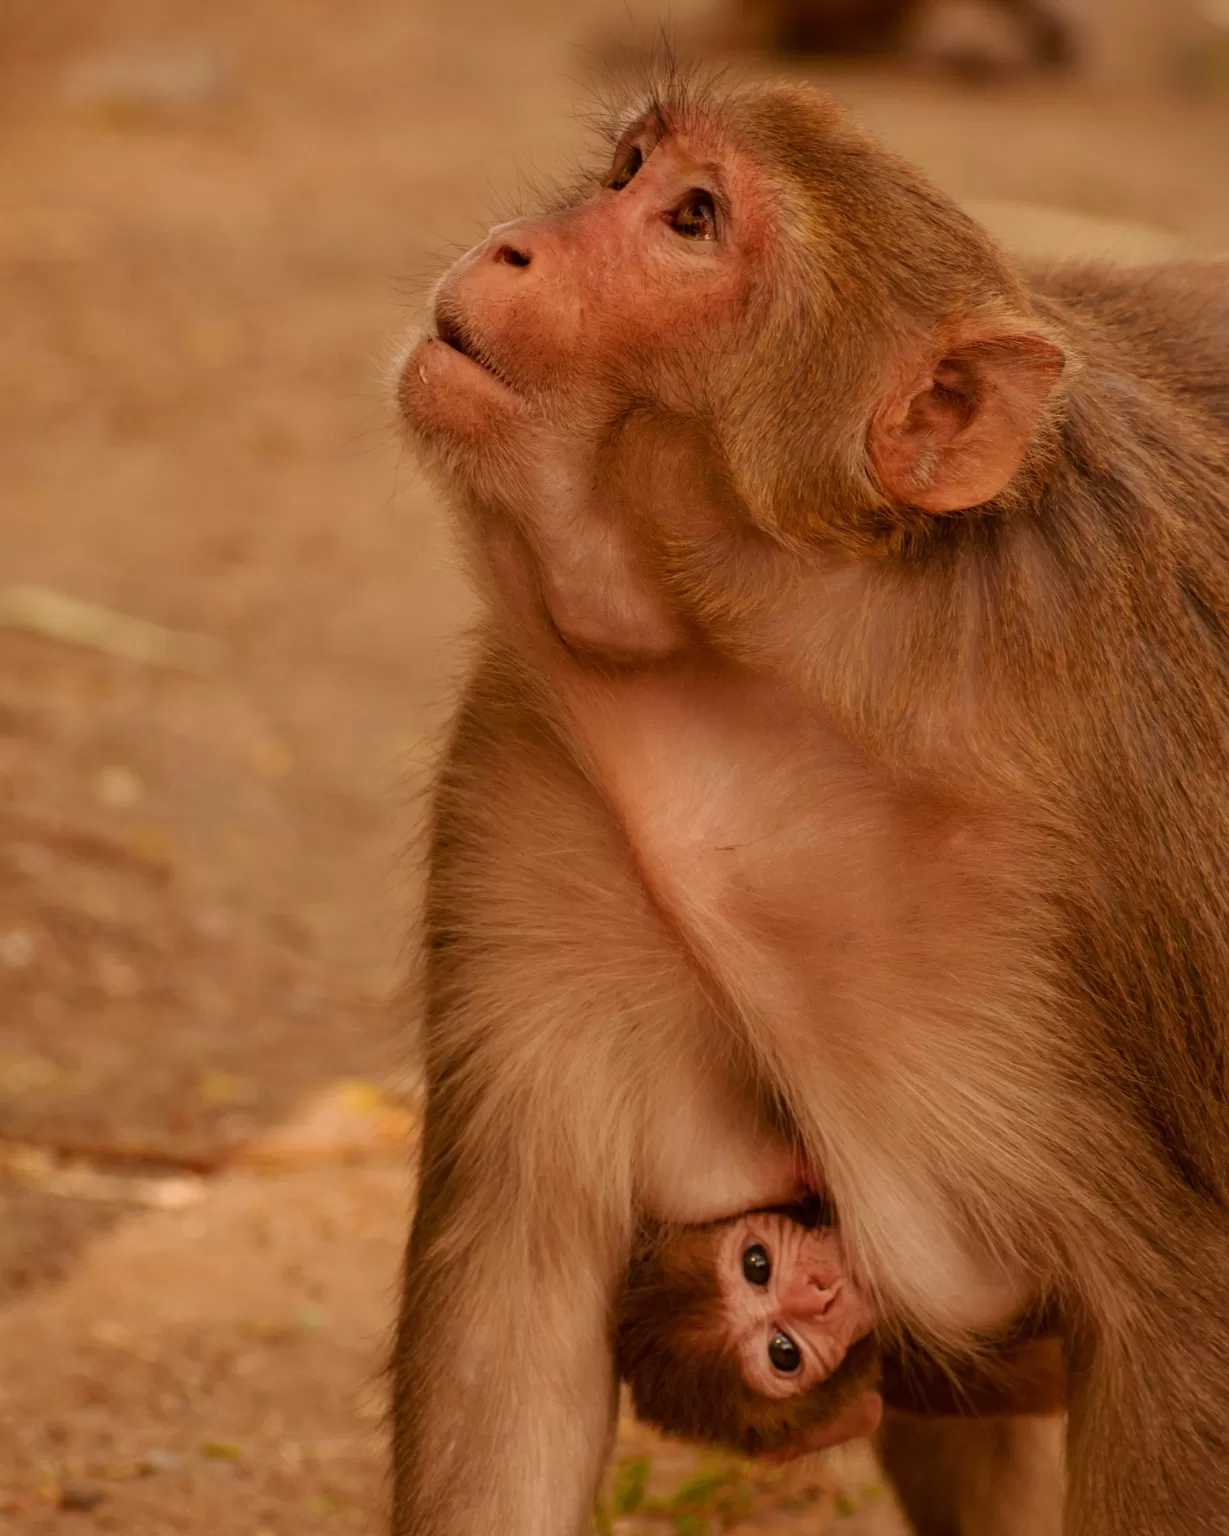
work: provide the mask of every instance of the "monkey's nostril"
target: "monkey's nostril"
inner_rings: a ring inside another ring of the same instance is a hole
[[[495,254],[496,260],[514,267],[522,268],[529,267],[531,258],[528,253],[506,242],[500,245]]]

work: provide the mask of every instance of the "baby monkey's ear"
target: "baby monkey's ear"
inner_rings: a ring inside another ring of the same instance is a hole
[[[1016,474],[1035,435],[1049,397],[1065,366],[1064,351],[1051,339],[1036,333],[980,334],[968,328],[940,354],[902,365],[899,377],[870,424],[867,441],[868,456],[880,487],[895,503],[935,513],[951,513],[981,506],[1003,492]]]

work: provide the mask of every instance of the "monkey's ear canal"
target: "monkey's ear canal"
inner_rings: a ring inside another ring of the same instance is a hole
[[[910,372],[890,394],[871,422],[867,442],[871,464],[881,489],[897,503],[935,513],[951,513],[984,505],[1005,490],[1019,469],[1038,428],[1047,401],[1065,366],[1063,349],[1043,335],[1006,335],[968,341],[951,349],[939,361]]]

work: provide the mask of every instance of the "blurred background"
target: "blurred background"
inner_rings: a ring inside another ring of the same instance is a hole
[[[1133,260],[1229,249],[1229,3],[1218,0],[680,0],[395,0],[4,0],[0,22],[0,1362],[0,1531],[210,1532],[263,1536],[375,1530],[384,1495],[381,1363],[409,1197],[404,1147],[416,1124],[412,1005],[399,1000],[419,880],[411,857],[425,773],[454,689],[468,607],[439,509],[399,442],[388,404],[388,368],[432,274],[575,157],[591,95],[639,69],[665,23],[680,55],[819,80],[1023,253],[1115,254]],[[601,1529],[888,1532],[895,1517],[864,1455],[771,1474],[667,1451],[627,1424]]]

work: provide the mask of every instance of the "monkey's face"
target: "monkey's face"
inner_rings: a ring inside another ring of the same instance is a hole
[[[783,85],[715,113],[687,102],[659,103],[627,126],[603,175],[553,213],[500,225],[440,280],[428,329],[414,340],[399,378],[399,404],[408,426],[461,492],[481,583],[518,643],[563,640],[573,654],[631,665],[673,657],[700,638],[761,654],[799,569],[822,580],[832,569],[824,534],[862,548],[879,537],[888,509],[945,513],[981,506],[1011,485],[1064,360],[1053,342],[1001,317],[1015,280],[957,209],[940,222],[928,190],[842,123],[838,110],[814,94]],[[812,612],[818,598],[807,590],[796,601]]]
[[[730,149],[685,133],[667,136],[643,118],[624,132],[604,177],[582,199],[558,212],[499,225],[446,273],[435,291],[433,325],[413,348],[404,367],[399,398],[407,420],[427,440],[465,444],[472,457],[493,450],[513,432],[537,425],[559,438],[599,438],[628,410],[638,406],[693,415],[701,410],[711,371],[706,364],[724,356],[744,317],[754,255],[764,240],[763,196],[752,167]]]
[[[875,1321],[868,1301],[847,1270],[838,1234],[830,1228],[811,1229],[777,1213],[761,1212],[738,1218],[723,1234],[717,1253],[718,1274],[731,1341],[736,1348],[746,1384],[767,1397],[783,1398],[808,1391],[834,1373],[851,1344],[869,1332]]]
[[[686,644],[689,620],[665,585],[672,552],[726,516],[716,429],[725,387],[750,336],[770,220],[766,183],[751,161],[711,134],[665,131],[648,115],[627,128],[601,180],[578,200],[555,213],[499,226],[444,276],[435,295],[433,325],[415,343],[403,368],[398,398],[407,423],[460,486],[478,542],[480,578],[523,636],[538,630],[536,612],[573,651],[626,662],[662,658]]]

